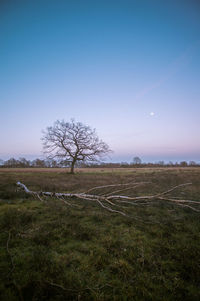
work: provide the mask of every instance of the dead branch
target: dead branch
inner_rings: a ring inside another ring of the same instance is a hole
[[[65,193],[36,191],[32,191],[27,188],[23,183],[17,181],[17,186],[24,190],[28,194],[38,198],[43,202],[42,196],[54,198],[60,200],[67,205],[72,206],[78,206],[70,203],[71,199],[77,199],[94,202],[98,204],[103,208],[110,212],[119,214],[124,216],[131,217],[122,210],[115,210],[116,207],[124,209],[129,209],[129,205],[136,206],[148,206],[161,201],[174,203],[174,204],[182,207],[186,207],[196,212],[200,212],[200,210],[196,208],[200,203],[200,202],[196,201],[188,200],[173,198],[167,195],[171,192],[178,188],[187,186],[193,183],[185,183],[177,185],[163,192],[152,195],[140,196],[136,196],[116,195],[115,193],[127,190],[131,190],[140,185],[149,184],[149,182],[133,182],[121,184],[114,184],[94,187],[90,189],[84,193]],[[111,188],[115,190],[112,192],[106,192],[102,195],[102,190],[106,188]],[[129,186],[124,188],[116,190],[116,187],[120,186]],[[90,194],[91,192],[97,190],[100,194]],[[119,205],[121,204],[126,204],[126,207]]]
[[[185,184],[180,184],[176,186],[175,186],[168,190],[164,192],[154,195],[154,197],[157,197],[162,195],[167,194],[172,191],[180,187],[187,186],[188,185],[192,185],[192,183],[183,183]]]
[[[86,193],[90,192],[94,190],[105,188],[116,187],[121,186],[125,186],[130,185],[137,184],[139,183],[129,182],[131,183],[116,184],[105,185],[101,186],[97,186],[90,189],[85,192]]]
[[[107,196],[107,197],[111,195],[115,195],[113,194],[124,191],[131,190],[141,185],[145,184],[149,184],[151,182],[142,182],[138,183],[132,183],[136,185],[128,187],[122,189],[116,190],[105,195]]]
[[[105,210],[106,209],[109,211],[113,212],[118,213],[124,216],[126,216],[128,215],[124,213],[124,212],[116,210],[114,210],[111,208],[106,206],[99,200],[96,201],[101,205],[101,208],[102,206]]]

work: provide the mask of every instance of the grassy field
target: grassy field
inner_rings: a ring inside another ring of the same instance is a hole
[[[137,188],[131,193],[135,196],[148,195],[159,193],[182,183],[191,182],[192,185],[180,188],[172,192],[170,196],[196,201],[200,201],[200,168],[184,168],[90,169],[79,169],[75,175],[67,174],[65,169],[2,169],[0,171],[0,225],[1,229],[0,238],[0,300],[154,300],[200,300],[200,236],[199,213],[167,202],[155,202],[149,206],[133,206],[129,211],[131,218],[106,211],[94,202],[73,199],[73,203],[79,204],[77,208],[68,206],[57,199],[47,199],[43,202],[17,190],[16,182],[20,181],[32,190],[38,190],[58,192],[83,192],[97,185],[120,184],[135,181],[143,181],[151,183]]]

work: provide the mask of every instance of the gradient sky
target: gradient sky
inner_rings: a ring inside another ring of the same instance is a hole
[[[200,0],[136,0],[100,0],[70,0],[49,0],[31,1],[1,0],[0,6],[0,159],[25,156],[29,158],[42,155],[41,131],[58,119],[69,120],[73,118],[96,128],[99,135],[113,149],[112,161],[131,161],[134,156],[140,156],[143,161],[194,160],[200,162]]]

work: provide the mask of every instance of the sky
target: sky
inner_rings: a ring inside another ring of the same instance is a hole
[[[138,156],[145,162],[194,160],[200,162],[200,13],[200,0],[97,0],[53,0],[28,1],[0,0],[0,159],[24,157],[29,158],[40,157],[42,153],[42,130],[51,125],[57,120],[69,121],[71,117],[96,129],[99,137],[109,145],[113,152],[108,160],[113,162],[132,161],[133,157]]]

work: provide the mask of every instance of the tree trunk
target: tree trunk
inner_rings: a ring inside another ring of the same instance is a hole
[[[75,167],[76,160],[73,160],[71,165],[71,169],[70,173],[73,174],[74,174],[74,165]]]

